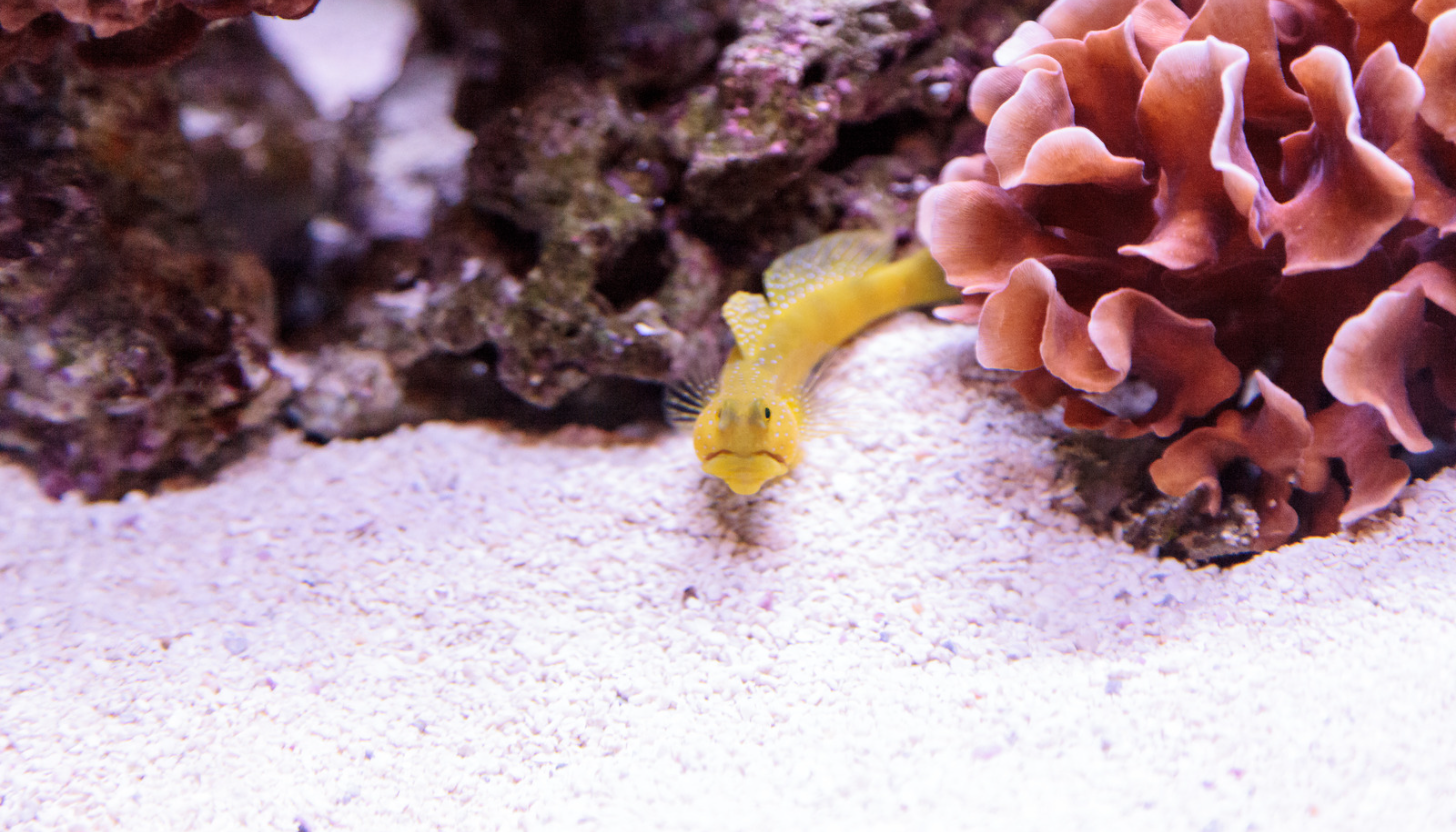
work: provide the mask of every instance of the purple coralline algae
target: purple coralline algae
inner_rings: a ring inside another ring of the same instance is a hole
[[[85,4],[0,3],[0,144],[0,444],[36,468],[47,490],[107,497],[176,472],[206,470],[251,427],[290,422],[318,439],[376,434],[408,420],[496,415],[545,424],[641,417],[662,382],[711,370],[727,343],[718,308],[781,251],[832,228],[879,227],[910,239],[916,202],[944,158],[973,149],[977,129],[962,111],[971,76],[1020,13],[914,0],[615,0],[603,3],[417,0],[420,28],[395,88],[334,121],[321,117],[245,20],[204,30],[197,22],[254,11],[288,17],[308,13],[311,0],[115,2]]]
[[[75,57],[92,69],[132,69],[164,65],[182,57],[197,45],[209,23],[254,13],[293,19],[307,15],[320,0],[85,0],[0,0],[0,65],[18,58],[39,61],[58,44],[73,44]]]
[[[163,75],[125,82],[93,75],[58,59],[44,65],[13,65],[0,72],[0,375],[0,442],[36,466],[44,489],[55,495],[75,488],[93,497],[111,495],[161,472],[202,466],[239,428],[269,419],[282,391],[268,365],[273,318],[271,277],[254,256],[211,249],[190,219],[200,200],[200,181],[177,126],[173,88]]]
[[[913,201],[940,147],[908,164],[882,164],[872,174],[851,156],[834,165],[842,128],[867,124],[864,155],[893,155],[897,140],[922,134],[942,143],[971,74],[950,55],[959,40],[940,34],[928,9],[918,2],[664,4],[649,16],[639,7],[596,28],[614,32],[573,65],[544,70],[544,81],[521,85],[517,96],[498,89],[491,105],[461,117],[477,133],[465,197],[473,217],[427,239],[425,268],[401,279],[397,293],[372,293],[350,307],[355,322],[387,322],[388,332],[361,335],[365,343],[397,343],[404,329],[426,338],[406,360],[437,350],[463,352],[490,344],[497,378],[511,392],[540,406],[553,406],[594,377],[613,376],[661,382],[713,362],[721,329],[716,309],[732,291],[745,287],[775,253],[839,223],[884,224],[909,234]],[[515,77],[506,53],[489,64],[501,79]],[[705,56],[714,36],[727,41],[713,68]],[[689,20],[676,44],[661,21]],[[520,267],[490,253],[505,248],[525,257]],[[506,44],[505,36],[477,36],[471,43]],[[462,254],[462,227],[479,238]],[[447,338],[431,331],[441,320],[451,323]],[[869,196],[864,186],[871,181],[886,187]]]

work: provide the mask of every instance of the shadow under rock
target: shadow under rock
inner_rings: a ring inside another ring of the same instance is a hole
[[[544,436],[574,426],[610,431],[620,441],[650,441],[670,431],[662,411],[663,385],[619,377],[595,377],[551,409],[540,408],[516,396],[499,383],[484,361],[449,356],[428,358],[409,369],[406,390],[408,423],[440,419],[461,422],[480,419],[505,423],[527,433]]]

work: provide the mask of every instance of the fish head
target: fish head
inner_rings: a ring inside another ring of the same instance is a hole
[[[768,481],[786,473],[800,457],[800,410],[789,396],[734,397],[720,396],[711,401],[698,416],[694,431],[694,446],[705,472],[721,479],[737,494],[754,494]]]

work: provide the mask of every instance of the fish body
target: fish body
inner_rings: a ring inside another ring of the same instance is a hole
[[[802,457],[802,441],[814,426],[809,381],[815,368],[831,351],[877,319],[911,307],[957,301],[959,290],[946,284],[943,272],[925,250],[891,263],[894,241],[887,235],[864,231],[832,233],[788,252],[773,262],[764,275],[765,294],[734,293],[722,310],[736,341],[715,386],[677,388],[669,398],[668,411],[675,421],[693,421],[694,449],[706,473],[721,479],[737,494],[754,494],[766,482],[788,472]]]

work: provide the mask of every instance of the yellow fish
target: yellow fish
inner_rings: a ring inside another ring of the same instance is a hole
[[[716,384],[685,383],[670,389],[666,407],[670,420],[693,423],[694,448],[705,472],[721,479],[737,494],[754,494],[768,481],[785,474],[802,458],[801,443],[812,425],[811,378],[816,367],[831,351],[871,323],[894,312],[923,305],[957,301],[961,292],[945,282],[944,273],[925,250],[892,263],[893,238],[879,232],[834,232],[776,258],[763,276],[765,295],[737,291],[723,307],[723,315],[736,341]]]

